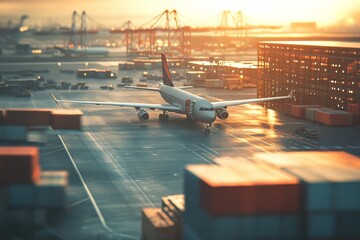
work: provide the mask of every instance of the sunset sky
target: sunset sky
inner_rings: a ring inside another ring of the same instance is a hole
[[[26,23],[40,25],[54,23],[70,25],[71,13],[75,10],[81,13],[84,9],[98,24],[105,24],[109,26],[120,26],[125,21],[130,20],[137,25],[141,25],[158,15],[166,9],[172,10],[176,9],[185,25],[194,25],[198,26],[211,25],[219,25],[222,10],[230,10],[235,12],[241,10],[247,18],[247,22],[255,24],[289,25],[290,22],[301,21],[316,21],[320,27],[326,27],[332,25],[343,25],[349,27],[360,26],[360,0],[303,0],[299,1],[289,0],[253,0],[249,1],[239,0],[129,0],[57,0],[53,1],[43,0],[0,0],[0,22],[5,23],[10,19],[16,21],[22,14],[26,14],[30,16]]]

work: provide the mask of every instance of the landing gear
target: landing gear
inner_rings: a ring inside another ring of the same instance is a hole
[[[208,135],[210,134],[210,131],[211,123],[206,125],[205,134]]]
[[[163,113],[164,114],[159,114],[159,120],[162,121],[168,121],[169,120],[169,116],[165,110]]]

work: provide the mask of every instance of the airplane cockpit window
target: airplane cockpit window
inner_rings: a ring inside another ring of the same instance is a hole
[[[201,107],[200,106],[199,111],[214,111],[214,108],[207,108]]]

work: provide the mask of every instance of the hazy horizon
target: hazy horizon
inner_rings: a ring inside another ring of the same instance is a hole
[[[130,19],[137,26],[142,25],[159,15],[166,9],[171,10],[176,9],[180,16],[180,20],[184,25],[201,26],[215,26],[220,24],[222,11],[229,10],[235,13],[240,10],[244,15],[247,22],[253,25],[280,25],[284,26],[288,25],[292,22],[316,22],[319,28],[330,27],[344,29],[357,30],[360,26],[360,1],[352,0],[329,0],[325,2],[321,0],[306,0],[298,1],[276,0],[268,1],[258,0],[254,0],[250,2],[240,2],[237,0],[197,0],[169,1],[165,2],[158,0],[135,0],[129,1],[107,0],[93,0],[84,5],[84,1],[78,0],[61,0],[54,2],[39,0],[27,1],[29,0],[1,0],[0,8],[1,24],[5,25],[9,19],[15,24],[19,21],[20,16],[25,14],[30,17],[25,22],[31,26],[46,26],[55,25],[70,26],[72,13],[75,9],[80,15],[84,9],[92,19],[90,24],[99,26],[114,27],[118,27]]]

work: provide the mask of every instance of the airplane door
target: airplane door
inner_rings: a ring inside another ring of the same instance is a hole
[[[187,119],[196,120],[194,113],[194,105],[196,101],[192,101],[191,99],[186,99],[185,104],[185,110]]]

